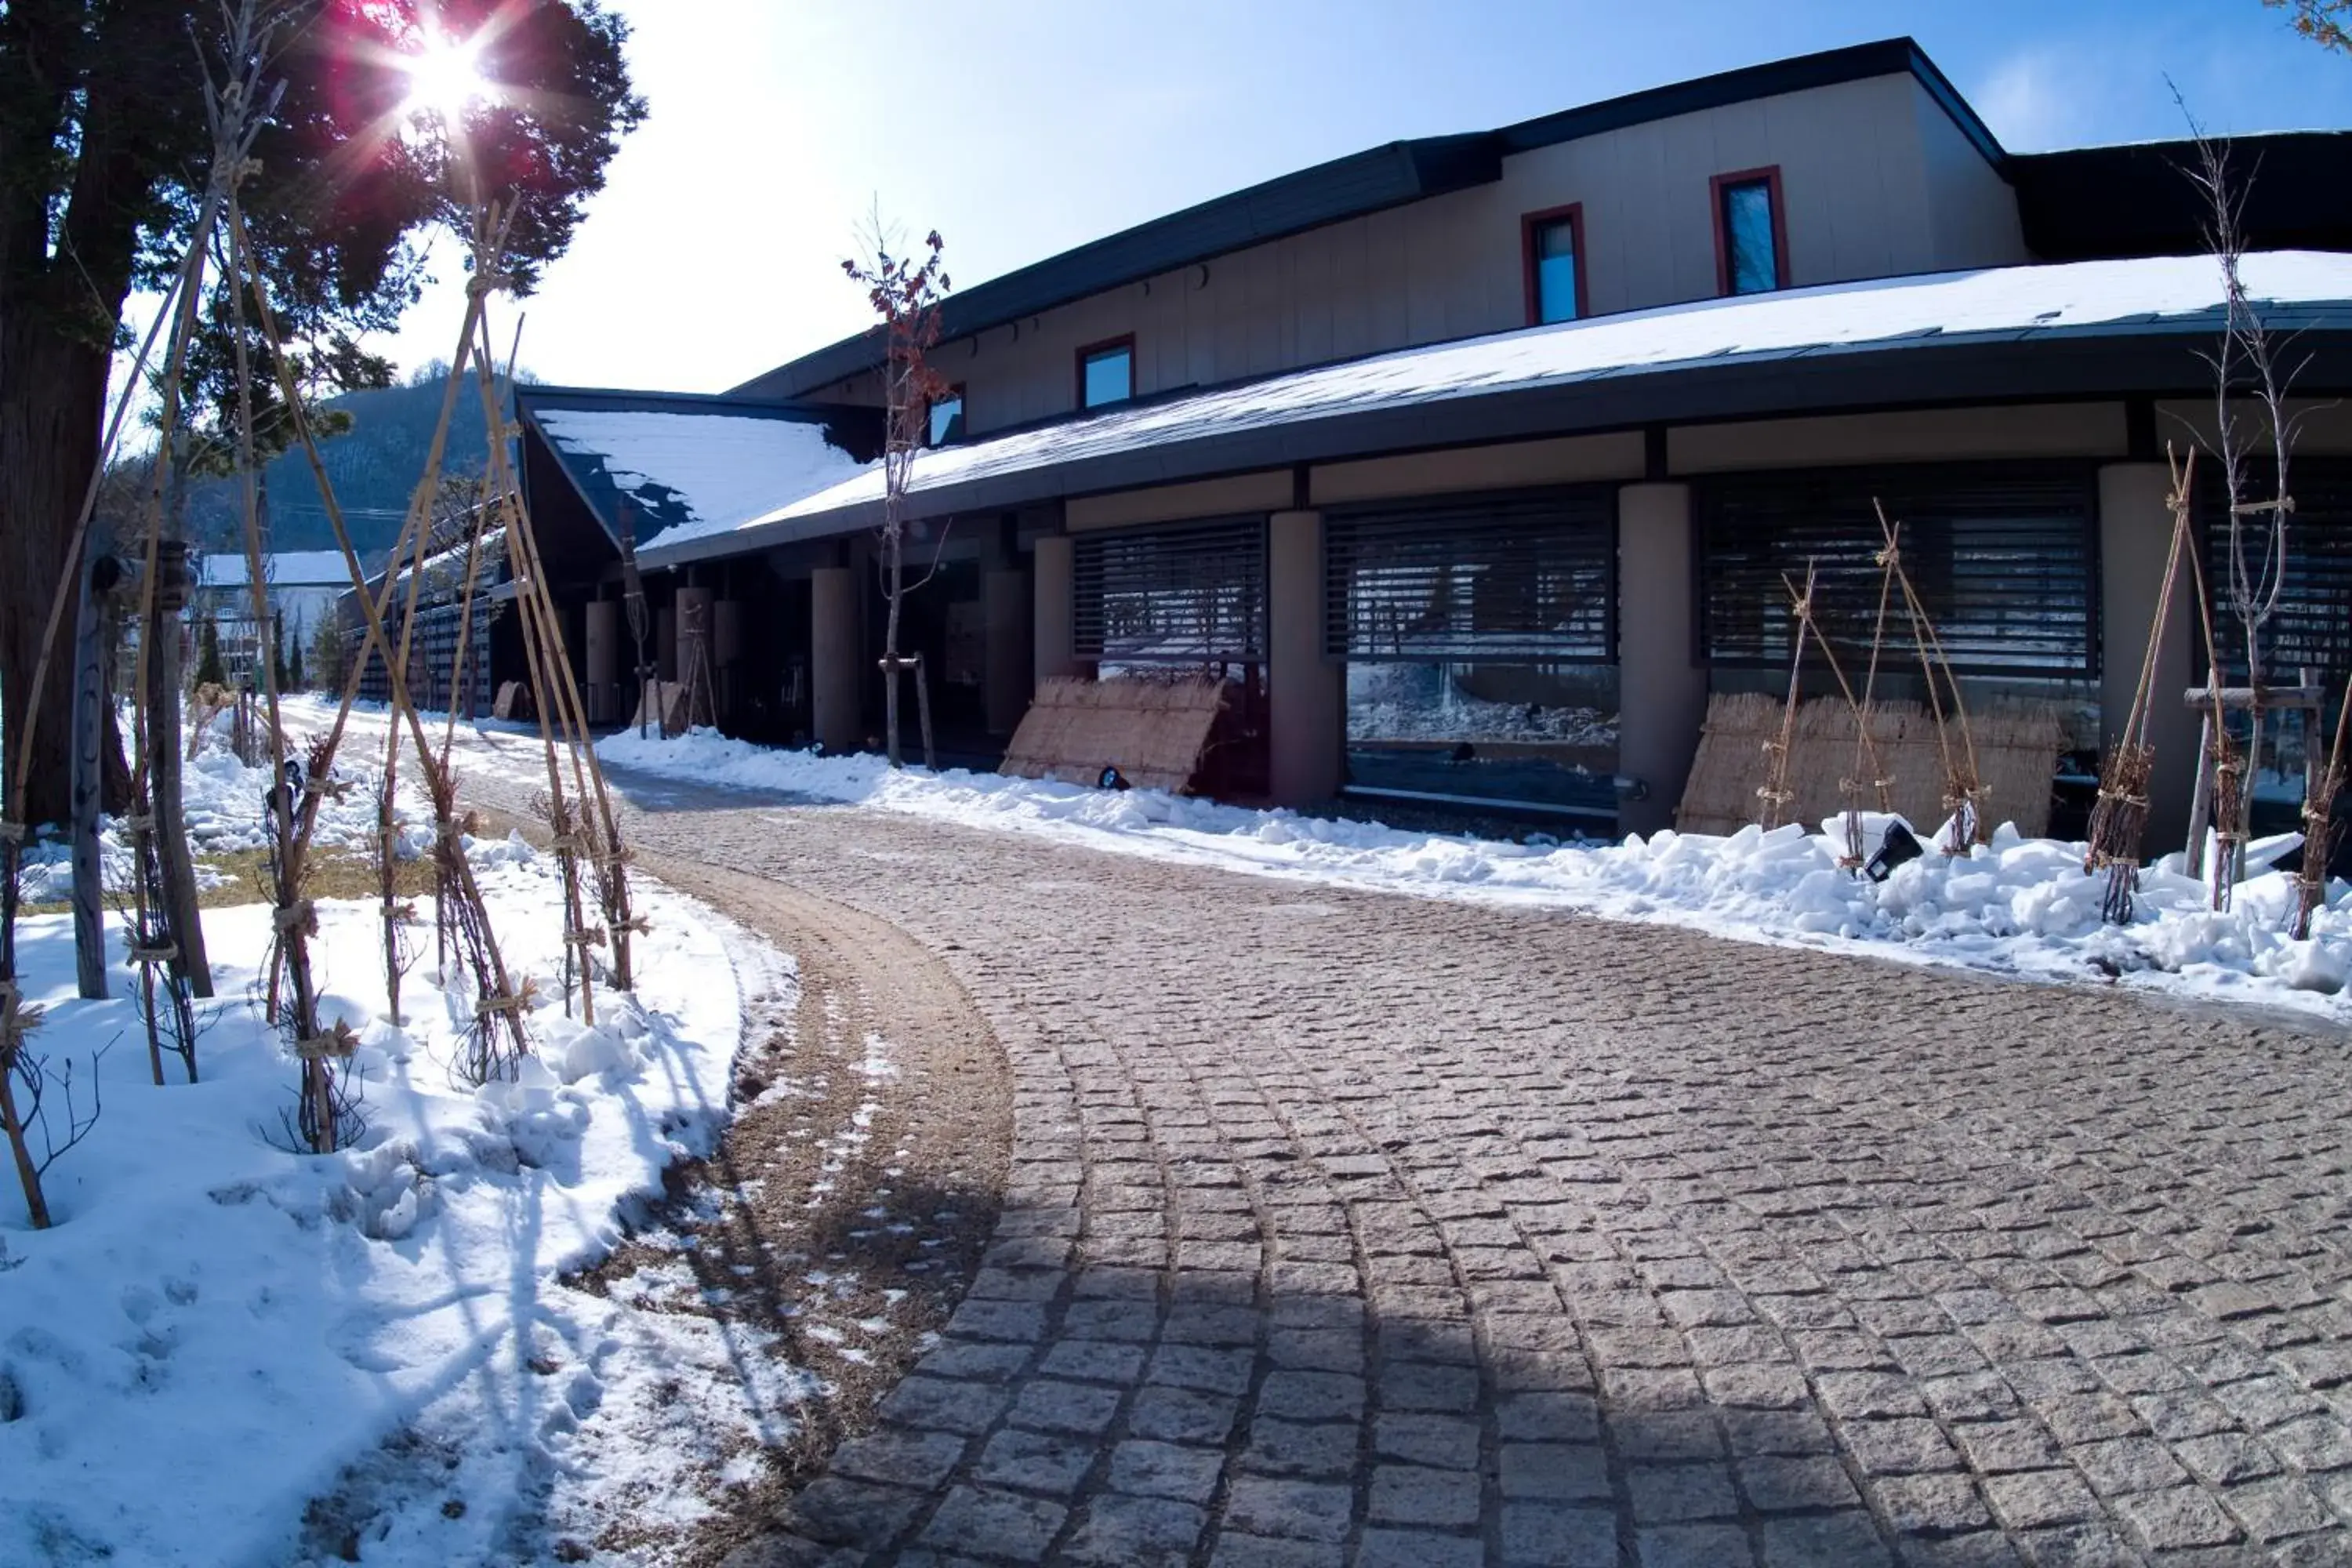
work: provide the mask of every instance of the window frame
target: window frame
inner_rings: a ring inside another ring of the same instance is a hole
[[[1581,202],[1524,213],[1520,221],[1526,321],[1528,326],[1542,325],[1537,236],[1539,229],[1565,222],[1570,226],[1575,262],[1574,320],[1582,321],[1590,316],[1587,295],[1588,266]]]
[[[1778,163],[1716,174],[1710,181],[1710,197],[1719,297],[1733,297],[1729,237],[1726,219],[1725,194],[1729,187],[1761,183],[1767,186],[1771,224],[1776,287],[1760,292],[1778,292],[1791,288],[1787,247],[1787,230],[1780,167]]]
[[[1129,332],[1078,346],[1075,353],[1075,389],[1077,412],[1084,413],[1117,406],[1135,400],[1138,394],[1138,361],[1135,333]],[[1123,348],[1129,353],[1129,387],[1126,397],[1101,404],[1089,404],[1087,400],[1087,372],[1089,359]]]
[[[949,384],[939,398],[934,399],[926,410],[925,420],[926,449],[938,449],[961,443],[968,437],[961,430],[952,439],[931,435],[930,416],[941,403],[951,401],[958,405],[957,420],[968,423],[968,410],[964,408],[967,383],[959,382]]]

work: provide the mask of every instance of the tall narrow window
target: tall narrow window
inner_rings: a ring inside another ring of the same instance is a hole
[[[1714,180],[1719,287],[1724,294],[1736,295],[1775,290],[1785,285],[1786,258],[1779,172],[1776,167],[1718,176]]]
[[[1126,401],[1134,395],[1134,340],[1132,335],[1083,348],[1078,351],[1078,399],[1081,409],[1093,409]]]
[[[931,404],[929,412],[929,445],[935,447],[961,441],[963,437],[964,419],[963,414],[964,388],[960,383],[950,387]]]
[[[1524,216],[1522,222],[1528,324],[1533,325],[1573,320],[1586,314],[1581,264],[1580,206],[1572,205]]]

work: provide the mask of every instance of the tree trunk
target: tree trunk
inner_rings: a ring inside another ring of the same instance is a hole
[[[99,458],[110,361],[106,351],[59,336],[21,308],[0,311],[0,737],[8,768],[16,767],[23,724],[30,718],[36,729],[24,800],[12,802],[25,823],[62,822],[68,817],[72,695],[70,626],[62,627],[36,712],[29,689],[84,495]]]
[[[94,590],[89,570],[77,573],[77,605],[72,643],[64,673],[73,703],[68,731],[72,745],[69,776],[73,919],[80,998],[92,1000],[109,997],[100,841],[100,759],[109,697],[102,625],[108,610]]]

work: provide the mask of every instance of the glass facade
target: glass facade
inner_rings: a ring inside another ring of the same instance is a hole
[[[963,395],[960,386],[932,403],[929,411],[929,445],[938,447],[961,440],[963,436]]]

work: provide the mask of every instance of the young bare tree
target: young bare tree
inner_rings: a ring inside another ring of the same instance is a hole
[[[887,606],[882,668],[885,673],[887,758],[893,768],[902,766],[899,725],[900,674],[910,666],[923,680],[919,660],[900,658],[898,641],[904,595],[927,584],[937,570],[937,555],[923,579],[910,584],[905,580],[905,503],[916,458],[926,443],[930,409],[947,391],[947,384],[927,359],[940,334],[940,303],[951,285],[943,269],[943,242],[936,229],[929,232],[920,247],[901,251],[877,212],[861,239],[865,256],[842,262],[845,276],[866,289],[886,344],[883,405],[885,415],[883,555],[880,564]],[[928,694],[924,687],[918,692],[926,706],[925,742],[929,752]]]
[[[2352,0],[2263,0],[2265,6],[2288,12],[2290,24],[2296,32],[2324,47],[2352,55]]]
[[[2208,680],[2213,698],[2205,764],[2211,777],[2211,814],[2218,847],[2210,872],[2213,908],[2228,909],[2251,831],[2253,791],[2244,771],[2260,763],[2264,729],[2263,693],[2273,675],[2268,634],[2288,581],[2291,459],[2300,417],[2287,399],[2298,365],[2291,363],[2292,337],[2273,332],[2243,279],[2248,242],[2242,212],[2250,182],[2240,178],[2227,144],[2210,137],[2182,102],[2194,139],[2194,163],[2186,172],[2206,206],[2206,238],[2223,286],[2223,323],[2219,342],[2207,356],[2214,379],[2214,446],[2227,509],[2219,582],[2211,589],[2230,613],[2248,682],[2243,753],[2236,750],[2218,670]],[[2260,472],[2266,447],[2269,468]]]

